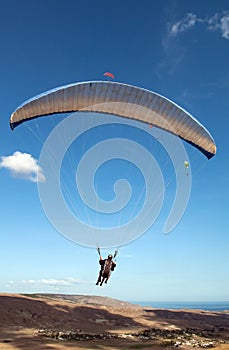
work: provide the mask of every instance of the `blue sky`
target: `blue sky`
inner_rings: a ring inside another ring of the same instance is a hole
[[[0,4],[0,43],[1,47],[0,66],[1,105],[0,180],[1,193],[0,206],[1,248],[0,261],[1,265],[0,292],[48,292],[103,295],[125,300],[186,300],[222,301],[229,300],[228,215],[228,148],[229,70],[228,66],[229,48],[229,12],[228,1],[210,1],[206,2],[192,1],[114,1],[48,1],[10,1]],[[99,288],[94,285],[98,271],[98,256],[95,249],[80,246],[66,239],[55,230],[46,217],[40,203],[36,182],[13,176],[3,164],[3,159],[17,151],[31,155],[30,169],[37,170],[37,163],[32,161],[39,158],[41,148],[39,142],[26,127],[20,126],[12,132],[9,126],[10,115],[22,102],[35,95],[52,88],[74,82],[93,80],[103,80],[104,71],[114,72],[116,81],[139,86],[161,94],[174,101],[195,116],[213,134],[217,147],[217,155],[208,161],[188,147],[193,164],[191,196],[183,218],[169,236],[162,233],[169,206],[166,202],[164,208],[150,230],[137,240],[121,248],[117,260],[118,265],[107,287]]]

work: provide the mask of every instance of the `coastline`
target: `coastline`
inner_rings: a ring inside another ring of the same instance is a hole
[[[224,311],[229,311],[229,301],[128,301],[131,303],[142,306],[143,307],[150,307],[158,309],[164,308],[167,309],[179,310],[184,309],[196,310],[215,311],[223,312]]]

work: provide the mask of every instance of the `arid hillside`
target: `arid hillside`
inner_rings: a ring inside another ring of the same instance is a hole
[[[229,349],[229,312],[211,312],[196,310],[173,310],[146,308],[109,298],[95,296],[44,294],[23,295],[9,294],[0,294],[0,350],[31,349],[86,349],[153,349],[172,348],[176,347],[181,349],[202,348]]]

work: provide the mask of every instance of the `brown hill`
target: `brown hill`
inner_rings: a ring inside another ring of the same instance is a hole
[[[192,310],[173,310],[146,308],[109,298],[94,296],[75,295],[41,294],[20,295],[12,294],[0,294],[0,350],[21,349],[81,349],[85,348],[92,349],[132,349],[136,346],[152,349],[155,345],[157,350],[164,346],[174,346],[187,349],[193,346],[197,347],[205,344],[218,347],[220,343],[220,349],[229,349],[229,312],[212,312]]]

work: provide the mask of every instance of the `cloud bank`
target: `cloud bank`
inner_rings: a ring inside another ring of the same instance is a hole
[[[8,286],[11,292],[14,290],[17,292],[23,292],[34,293],[40,291],[43,293],[49,292],[62,293],[71,293],[86,292],[86,293],[90,292],[95,285],[94,281],[89,281],[83,280],[79,278],[69,277],[58,279],[50,278],[32,279],[18,281],[14,281],[12,280],[8,282]]]
[[[28,180],[32,182],[45,182],[45,177],[42,168],[38,165],[38,161],[29,154],[27,153],[22,153],[19,151],[17,151],[12,154],[14,155],[6,156],[2,156],[0,162],[0,168],[4,168],[9,170],[12,176],[19,178]]]
[[[44,279],[34,280],[32,279],[28,280],[24,280],[23,279],[22,284],[27,285],[34,286],[38,287],[37,286],[41,287],[44,286],[56,287],[69,286],[87,283],[87,282],[81,280],[76,278],[70,277],[66,278],[60,279]]]

